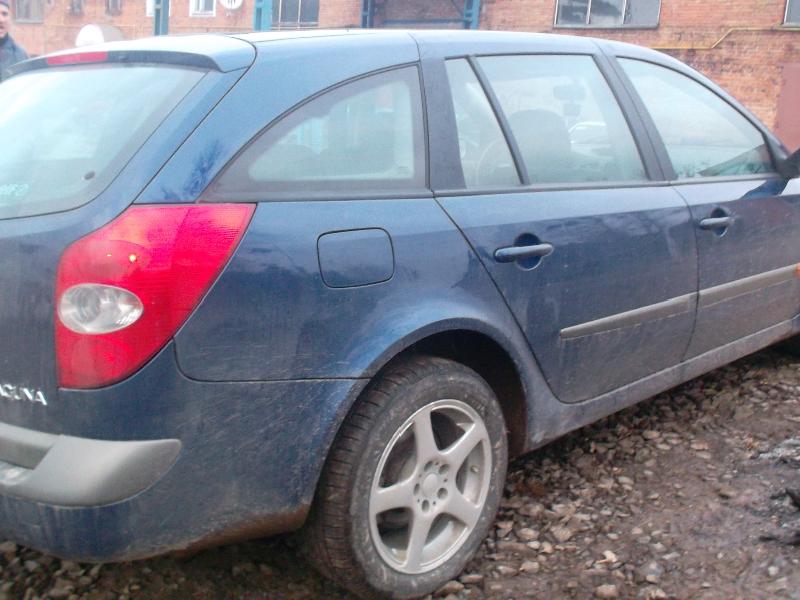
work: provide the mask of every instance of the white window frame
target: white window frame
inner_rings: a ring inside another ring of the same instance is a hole
[[[14,22],[25,23],[43,23],[44,21],[45,4],[44,0],[26,0],[29,5],[39,4],[38,5],[40,9],[38,16],[35,14],[29,18],[18,18],[19,10],[18,10],[21,0],[16,0],[13,4],[13,18]],[[31,10],[32,14],[35,11]]]
[[[628,5],[631,0],[623,0],[622,13],[623,22],[617,25],[594,25],[590,24],[593,0],[588,0],[586,22],[582,24],[567,24],[558,22],[559,8],[562,0],[556,0],[556,4],[553,23],[554,28],[571,28],[575,29],[579,28],[596,29],[652,29],[657,28],[660,24],[660,19],[663,0],[658,0],[658,13],[655,25],[625,24],[624,20]],[[787,0],[787,4],[792,0]]]
[[[189,17],[212,17],[216,16],[216,8],[217,4],[216,0],[212,0],[212,9],[209,11],[200,10],[196,10],[197,7],[203,3],[203,0],[189,0]]]
[[[796,21],[789,21],[789,12],[790,6],[793,2],[797,2],[800,0],[786,0],[786,5],[785,9],[784,22],[785,25],[796,26],[800,26],[800,20]]]
[[[273,0],[277,5],[278,9],[277,18],[273,23],[273,28],[278,29],[298,29],[314,27],[318,26],[318,14],[317,17],[317,21],[303,21],[299,19],[302,14],[302,8],[303,0],[297,0],[298,6],[298,17],[297,21],[291,22],[284,22],[281,17],[283,10],[284,0]]]

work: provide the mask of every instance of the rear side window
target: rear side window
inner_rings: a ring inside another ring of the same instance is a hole
[[[665,145],[674,169],[680,179],[700,177],[746,175],[774,171],[770,156],[761,132],[732,106],[703,85],[686,76],[668,68],[632,59],[621,59],[620,62],[652,118]]]
[[[457,127],[460,156],[466,187],[473,188],[500,186],[516,186],[521,183],[512,156],[492,108],[476,76],[467,61],[463,59],[446,61],[447,72],[451,90]]]
[[[50,69],[28,72],[4,81],[0,87],[0,135],[5,143],[0,157],[0,218],[38,215],[75,208],[93,199],[109,184],[175,106],[203,76],[203,71],[163,66],[119,66],[104,65]]]
[[[641,181],[647,177],[635,143],[623,114],[602,74],[591,57],[566,55],[521,56],[485,57],[479,61],[506,117],[532,183],[585,183],[615,181]]]
[[[407,67],[366,77],[343,85],[309,101],[260,134],[226,169],[210,189],[209,197],[216,199],[259,200],[274,194],[330,193],[403,190],[423,190],[426,186],[426,163],[419,78],[417,67]]]

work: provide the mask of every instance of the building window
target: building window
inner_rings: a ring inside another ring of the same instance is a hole
[[[106,0],[105,9],[106,14],[112,16],[116,16],[122,14],[122,0]]]
[[[785,24],[800,25],[800,0],[787,0],[785,19]]]
[[[557,0],[555,24],[558,27],[592,27],[596,28],[639,27],[658,27],[661,0]]]
[[[146,0],[146,17],[155,17],[155,0]],[[171,16],[171,9],[172,3],[170,0],[169,5],[169,13]],[[165,3],[169,0],[161,0]]]
[[[43,22],[44,0],[15,0],[14,11],[14,19],[18,22],[34,22],[39,23]]]
[[[190,0],[190,16],[214,16],[215,12],[216,0]]]
[[[319,5],[319,0],[273,0],[273,26],[278,29],[287,28],[297,28],[314,27],[318,25]]]

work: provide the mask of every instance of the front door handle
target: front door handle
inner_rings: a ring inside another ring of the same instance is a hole
[[[728,228],[732,225],[734,220],[732,216],[728,215],[729,216],[712,217],[701,220],[699,225],[702,230],[715,230]]]
[[[512,246],[497,249],[494,254],[495,261],[502,263],[508,263],[523,259],[537,257],[541,258],[550,255],[554,250],[553,245],[546,243],[522,246]]]

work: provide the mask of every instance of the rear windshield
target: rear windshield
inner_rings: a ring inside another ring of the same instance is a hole
[[[75,208],[93,199],[109,184],[175,106],[203,76],[204,71],[167,66],[130,65],[97,65],[32,71],[6,80],[0,86],[0,137],[4,142],[0,157],[0,219],[43,214]]]

